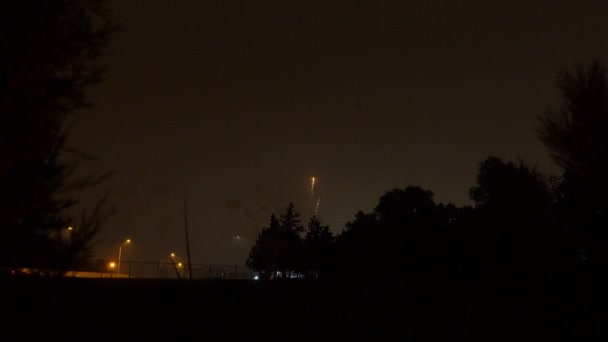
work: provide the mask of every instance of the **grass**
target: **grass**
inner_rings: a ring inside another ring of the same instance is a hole
[[[567,326],[554,325],[559,317],[544,301],[495,289],[489,290],[476,285],[459,285],[453,283],[400,286],[373,282],[358,284],[342,282],[229,280],[199,280],[189,281],[133,279],[91,279],[65,278],[61,279],[11,279],[0,281],[7,334],[13,340],[31,340],[40,336],[74,340],[109,340],[124,339],[176,341],[207,337],[241,339],[282,339],[295,340],[322,339],[371,340],[391,338],[421,340],[465,341],[475,339],[498,341],[525,340],[563,340],[572,335]]]

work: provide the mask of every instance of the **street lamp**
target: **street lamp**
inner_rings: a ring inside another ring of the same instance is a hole
[[[71,242],[73,230],[75,229],[71,226],[67,226],[69,227],[62,229],[59,233],[59,238],[66,241]]]
[[[178,278],[179,279],[181,279],[181,275],[179,269],[183,267],[183,265],[180,261],[177,265],[176,262],[176,254],[173,252],[172,252],[168,255],[170,255],[170,260],[174,270],[175,271]]]
[[[120,245],[119,250],[118,262],[117,269],[117,274],[120,274],[121,256],[122,251],[122,247],[123,245],[127,245],[131,243],[131,240],[129,239],[127,239]]]

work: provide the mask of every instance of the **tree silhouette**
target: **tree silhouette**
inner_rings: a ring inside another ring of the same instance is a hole
[[[104,0],[52,0],[42,2],[22,1],[7,1],[0,4],[0,44],[3,52],[0,58],[0,226],[3,232],[0,242],[0,266],[65,269],[85,257],[105,215],[99,206],[78,222],[67,214],[67,210],[78,201],[68,195],[73,191],[101,182],[106,175],[75,180],[71,177],[82,154],[65,146],[66,138],[78,112],[90,106],[85,91],[100,81],[103,69],[98,60],[110,35],[116,28],[105,8]],[[66,237],[68,225],[73,225],[74,229]]]
[[[295,206],[293,202],[290,202],[286,210],[285,214],[281,215],[280,219],[281,227],[283,230],[292,232],[298,234],[304,232],[305,230],[301,223],[300,214],[295,210]]]
[[[301,272],[303,264],[303,251],[302,240],[300,234],[305,231],[301,223],[300,214],[295,210],[295,206],[293,202],[290,202],[284,214],[280,217],[281,234],[283,242],[279,251],[278,262],[278,269],[284,277],[291,277],[291,272]]]
[[[557,110],[549,106],[539,118],[538,134],[556,163],[569,173],[567,177],[574,178],[579,182],[578,186],[584,191],[590,191],[593,184],[605,177],[600,172],[606,167],[608,131],[608,81],[605,67],[597,60],[588,65],[577,65],[572,72],[565,70],[559,73],[557,86],[561,94],[563,103]]]
[[[551,204],[551,195],[545,178],[536,169],[526,166],[524,162],[520,161],[516,164],[512,162],[503,162],[500,158],[490,157],[480,163],[479,172],[476,178],[476,185],[470,189],[470,196],[478,209],[490,210],[505,214],[504,220],[519,220],[521,216],[529,217],[533,215],[545,216]]]
[[[549,229],[549,216],[552,203],[552,197],[546,180],[536,169],[528,167],[521,161],[516,164],[512,162],[505,162],[495,157],[490,157],[481,163],[475,186],[470,189],[470,197],[475,203],[475,210],[478,216],[476,234],[485,271],[509,274],[514,272],[521,274],[526,271],[539,273],[541,265],[546,269],[546,259],[549,255],[549,238],[552,233]]]
[[[326,273],[329,267],[329,261],[331,249],[333,245],[334,237],[328,226],[322,224],[320,219],[315,215],[313,215],[308,224],[308,228],[304,240],[304,270],[307,275],[311,277],[321,277]]]
[[[607,204],[608,182],[606,176],[608,172],[608,80],[605,66],[596,60],[588,65],[576,65],[572,71],[564,70],[558,74],[557,87],[561,94],[562,102],[558,109],[549,106],[539,118],[537,130],[539,137],[549,151],[553,159],[562,169],[563,173],[556,183],[556,218],[566,233],[575,259],[600,266],[608,262],[608,239]]]
[[[428,256],[432,258],[432,265],[435,270],[449,276],[467,277],[468,278],[478,273],[480,235],[477,228],[479,227],[478,218],[473,207],[469,206],[458,207],[452,203],[444,204],[441,203],[436,206],[436,212],[438,223],[433,239],[433,254]]]
[[[374,210],[387,240],[385,245],[389,254],[388,259],[398,261],[405,272],[422,272],[429,267],[429,263],[435,251],[433,240],[437,239],[439,221],[436,204],[433,199],[434,194],[430,191],[417,186],[409,186],[404,189],[395,189],[388,192],[380,198],[379,203]],[[389,269],[393,273],[404,273],[391,265]]]
[[[347,224],[344,232],[337,237],[334,271],[349,277],[364,276],[379,279],[393,279],[403,277],[413,277],[414,273],[423,271],[437,251],[436,246],[433,242],[440,225],[439,214],[437,207],[433,200],[433,192],[414,186],[409,186],[404,189],[394,189],[387,192],[381,197],[373,213],[358,212],[355,216],[355,220]]]
[[[259,272],[263,279],[269,279],[275,277],[278,265],[279,252],[282,248],[281,244],[283,243],[282,234],[280,224],[275,215],[272,213],[269,226],[262,229],[262,230],[258,235],[256,242],[252,249],[246,262],[247,266],[253,270]]]
[[[42,158],[48,154],[49,146],[54,147],[58,137],[65,133],[66,120],[73,119],[75,112],[90,106],[86,96],[86,90],[101,80],[103,68],[98,61],[109,36],[116,28],[105,8],[104,1],[94,0],[51,0],[42,2],[11,1],[0,4],[0,40],[3,52],[0,61],[0,144],[1,151],[0,176],[14,163],[31,158]]]
[[[270,225],[262,230],[259,234],[255,244],[252,248],[247,263],[248,267],[258,272],[262,272],[264,277],[269,278],[274,278],[279,275],[284,278],[290,277],[293,272],[301,272],[303,265],[303,254],[302,240],[299,234],[304,230],[300,220],[300,214],[296,211],[293,203],[289,203],[285,214],[281,215],[279,221],[273,213],[270,220]]]
[[[375,271],[374,267],[376,262],[380,262],[380,257],[377,252],[380,243],[378,233],[378,225],[376,217],[373,213],[365,213],[358,210],[353,221],[346,223],[345,228],[336,238],[333,249],[333,254],[331,266],[332,277],[349,278],[354,278],[359,277],[364,279],[375,275]]]
[[[416,221],[433,220],[435,205],[433,198],[434,194],[430,191],[417,186],[409,186],[404,189],[394,189],[386,193],[380,197],[379,202],[375,209],[376,215],[380,223],[390,226],[397,229],[408,223],[413,223]]]

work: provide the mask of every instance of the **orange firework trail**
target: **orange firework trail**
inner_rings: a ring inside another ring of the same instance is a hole
[[[314,197],[314,191],[315,181],[316,181],[315,177],[312,177],[311,180],[311,197]]]

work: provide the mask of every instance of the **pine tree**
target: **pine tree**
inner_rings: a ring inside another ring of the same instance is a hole
[[[260,272],[262,278],[265,279],[273,278],[276,274],[278,262],[279,250],[281,249],[282,239],[282,234],[280,224],[274,214],[271,214],[270,223],[268,227],[264,227],[258,235],[255,245],[253,246],[246,263],[248,267],[255,271]]]
[[[322,225],[321,220],[315,215],[309,220],[308,227],[304,240],[304,269],[307,275],[316,278],[323,274],[323,271],[328,269],[330,260],[329,259],[334,237],[328,225]]]
[[[302,241],[300,234],[304,232],[304,228],[301,223],[300,214],[295,210],[295,206],[293,202],[290,202],[285,213],[280,218],[282,244],[279,253],[278,268],[283,276],[284,277],[291,277],[292,272],[299,273],[302,269],[303,260]]]

